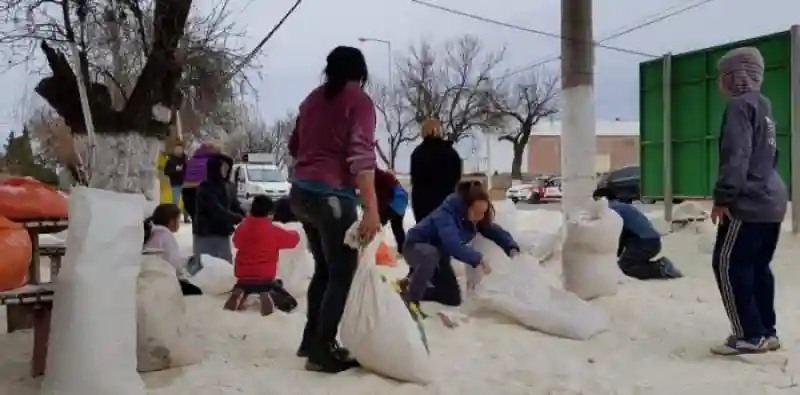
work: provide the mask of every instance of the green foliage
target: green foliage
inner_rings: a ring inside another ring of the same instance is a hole
[[[17,136],[14,132],[9,133],[4,147],[5,155],[4,159],[6,168],[9,173],[18,176],[30,177],[51,185],[57,185],[58,181],[57,173],[53,167],[39,160],[34,154],[31,142],[31,137],[28,129],[24,128],[21,135]]]

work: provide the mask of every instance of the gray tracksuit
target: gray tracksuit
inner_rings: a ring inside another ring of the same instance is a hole
[[[763,76],[763,60],[757,50],[750,48],[739,48],[726,55],[719,63],[720,75],[722,86],[731,96],[724,111],[719,144],[719,165],[718,178],[713,192],[714,204],[728,207],[733,217],[746,222],[782,222],[786,212],[788,197],[787,189],[777,170],[776,128],[772,116],[770,102],[759,91]]]

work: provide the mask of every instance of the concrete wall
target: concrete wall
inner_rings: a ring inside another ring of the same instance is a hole
[[[638,136],[625,135],[621,136],[606,135],[597,137],[597,161],[598,165],[605,162],[610,169],[598,169],[598,171],[605,171],[639,163],[639,140]],[[528,171],[532,174],[541,174],[554,175],[561,174],[561,156],[560,135],[532,135],[529,142],[528,157]]]

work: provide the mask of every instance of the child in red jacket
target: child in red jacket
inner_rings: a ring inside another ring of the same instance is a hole
[[[237,283],[224,307],[227,310],[242,310],[247,294],[259,293],[261,301],[261,313],[265,316],[271,314],[275,308],[289,312],[297,306],[296,300],[283,289],[281,281],[277,277],[279,254],[280,249],[291,249],[297,247],[300,239],[298,232],[281,228],[274,225],[268,216],[272,210],[273,202],[267,196],[256,196],[253,200],[249,216],[247,216],[234,232],[233,241],[237,251],[234,261],[234,267]]]

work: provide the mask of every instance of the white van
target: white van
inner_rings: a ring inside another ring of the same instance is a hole
[[[275,165],[273,161],[256,159],[256,155],[251,154],[245,162],[234,164],[231,174],[232,180],[237,188],[237,196],[243,203],[247,203],[248,206],[254,196],[261,195],[265,195],[275,200],[288,195],[290,186],[285,172]]]

